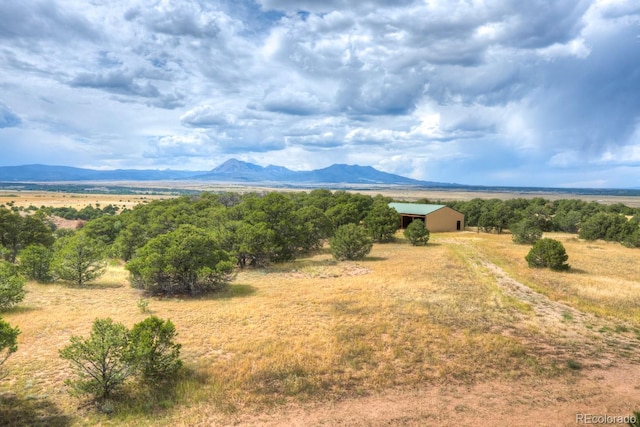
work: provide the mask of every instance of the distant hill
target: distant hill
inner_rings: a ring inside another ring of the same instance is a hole
[[[365,188],[380,185],[394,185],[406,187],[452,189],[480,192],[515,192],[519,194],[530,194],[543,195],[548,193],[557,194],[617,196],[624,197],[640,197],[640,188],[616,189],[570,188],[524,187],[469,185],[416,180],[379,171],[372,167],[355,165],[335,164],[326,168],[309,171],[293,171],[284,167],[271,165],[264,167],[235,159],[231,159],[209,171],[159,170],[120,169],[116,170],[97,170],[60,166],[38,165],[10,166],[0,167],[0,188],[5,189],[15,188],[18,183],[23,187],[45,190],[60,183],[85,189],[79,184],[86,181],[103,181],[107,183],[132,182],[172,181],[177,184],[182,181],[211,182],[260,183],[275,187],[310,188],[314,187],[337,188]],[[122,184],[115,184],[118,189],[135,187],[118,187]],[[171,187],[180,187],[175,184]],[[145,185],[146,191],[150,189]]]
[[[321,169],[309,171],[293,171],[285,167],[271,165],[264,167],[235,159],[231,159],[209,171],[153,170],[110,170],[106,171],[62,166],[32,165],[0,167],[0,182],[106,181],[138,181],[183,180],[256,183],[267,183],[285,185],[310,185],[327,184],[394,185],[452,187],[457,185],[417,180],[379,171],[369,166],[337,164]]]
[[[264,167],[235,159],[231,159],[206,173],[192,176],[192,179],[212,181],[254,182],[283,182],[294,180],[297,173],[284,167],[271,165]]]
[[[309,171],[293,171],[284,167],[271,165],[264,167],[234,159],[230,159],[210,172],[192,177],[192,179],[215,181],[256,182],[288,183],[299,184],[320,184],[324,183],[335,184],[377,184],[423,186],[448,186],[449,184],[421,181],[379,171],[372,167],[368,166],[337,164],[321,169]]]
[[[0,167],[0,181],[7,182],[41,182],[64,181],[139,181],[172,180],[188,177],[203,172],[164,170],[137,170],[133,169],[129,170],[124,169],[112,170],[98,170],[61,166],[37,165],[10,166]]]

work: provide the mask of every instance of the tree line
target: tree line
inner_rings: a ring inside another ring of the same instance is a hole
[[[78,230],[56,229],[49,219],[57,210],[44,207],[28,214],[0,206],[0,256],[9,263],[20,265],[20,273],[31,279],[45,282],[57,279],[83,285],[99,276],[104,269],[106,257],[124,261],[131,275],[131,284],[150,293],[196,293],[216,289],[229,280],[235,267],[257,266],[292,260],[300,255],[318,249],[328,240],[337,259],[351,259],[367,255],[371,243],[392,241],[399,225],[399,214],[388,206],[392,198],[318,189],[309,192],[269,193],[204,193],[150,202],[119,213],[113,206],[85,208],[86,212],[96,216]],[[631,247],[640,247],[640,210],[620,203],[607,205],[575,199],[549,200],[538,197],[529,199],[519,198],[507,200],[477,198],[472,200],[451,202],[446,205],[465,214],[466,225],[484,232],[501,233],[509,228],[517,243],[534,243],[546,231],[576,232],[582,239],[616,241]],[[416,222],[405,234],[412,244],[425,244],[429,237],[421,235],[424,224]],[[349,241],[359,241],[358,248],[351,247]],[[348,225],[354,228],[337,231]]]
[[[204,193],[150,202],[119,213],[112,206],[85,209],[96,216],[77,230],[56,229],[49,219],[56,211],[44,207],[29,214],[0,206],[0,256],[9,263],[20,265],[19,271],[28,278],[44,282],[56,279],[72,282],[81,286],[97,277],[104,270],[106,257],[123,260],[131,275],[132,285],[151,293],[196,293],[218,288],[232,276],[235,267],[262,266],[272,262],[288,261],[319,248],[328,240],[335,248],[334,255],[338,260],[362,257],[371,243],[392,241],[399,225],[399,214],[388,206],[392,198],[318,189],[309,192],[269,193]],[[619,203],[608,205],[575,199],[549,200],[540,197],[531,199],[517,198],[509,200],[485,199],[451,202],[446,204],[464,214],[466,225],[484,232],[501,233],[509,228],[517,243],[534,243],[546,231],[560,231],[574,233],[587,240],[603,239],[622,243],[631,247],[640,247],[640,210]],[[417,223],[408,230],[407,238],[414,244],[424,244],[429,237],[421,236],[422,224]],[[345,240],[359,241],[364,250],[350,247]],[[337,232],[347,225],[354,228]]]
[[[606,205],[595,201],[589,202],[577,199],[548,200],[540,197],[530,199],[518,198],[507,200],[475,198],[469,201],[459,201],[448,203],[449,206],[465,214],[466,226],[477,227],[478,231],[501,233],[505,230],[539,233],[555,231],[573,233],[586,240],[602,240],[618,242],[630,247],[640,247],[640,208],[633,208],[620,203]]]
[[[320,248],[327,239],[333,238],[337,249],[340,245],[340,227],[352,224],[368,243],[391,241],[399,224],[398,212],[388,207],[390,198],[319,189],[306,193],[282,193],[272,192],[264,194],[209,193],[159,200],[117,213],[110,204],[103,209],[91,207],[79,211],[96,215],[77,230],[57,229],[49,219],[51,215],[64,212],[43,207],[29,214],[0,206],[0,254],[6,262],[19,265],[19,271],[28,278],[42,282],[57,280],[67,281],[82,286],[103,273],[107,258],[123,260],[131,275],[131,284],[152,294],[193,294],[216,289],[224,285],[232,275],[235,267],[263,266],[269,263],[293,260],[301,254]],[[363,255],[335,253],[336,258],[347,259]]]

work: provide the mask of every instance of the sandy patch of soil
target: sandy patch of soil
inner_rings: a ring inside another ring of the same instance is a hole
[[[295,270],[286,274],[290,277],[297,278],[317,278],[326,279],[346,276],[350,277],[364,275],[371,273],[371,269],[354,262],[341,262],[343,263],[332,265],[326,265],[298,270]]]
[[[55,216],[53,216],[48,219],[58,228],[61,229],[71,229],[75,230],[83,225],[85,221],[79,220],[70,220]]]
[[[614,364],[617,358],[621,356],[631,362],[640,363],[640,340],[628,327],[620,322],[615,323],[552,300],[510,277],[498,266],[484,260],[483,265],[494,277],[502,292],[506,295],[514,297],[531,305],[535,315],[534,319],[522,317],[519,323],[512,326],[513,333],[523,338],[536,349],[537,355],[552,352],[556,356],[562,356],[575,359],[584,367],[604,367]],[[539,340],[529,340],[521,333],[528,328],[539,331],[535,335],[544,337],[544,343]]]
[[[492,381],[470,386],[441,386],[411,391],[393,390],[382,394],[320,405],[292,407],[270,414],[248,415],[226,421],[230,424],[253,426],[473,426],[572,426],[579,425],[576,417],[580,414],[619,416],[629,416],[640,407],[640,365],[621,365],[611,369],[594,369],[578,377],[554,381],[508,382]]]

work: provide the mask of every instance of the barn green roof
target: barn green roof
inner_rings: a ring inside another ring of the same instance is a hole
[[[414,215],[428,215],[442,208],[446,207],[445,205],[429,204],[402,203],[394,203],[389,203],[389,207],[393,208],[401,214]]]

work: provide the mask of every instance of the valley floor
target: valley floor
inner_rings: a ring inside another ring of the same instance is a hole
[[[581,415],[623,417],[640,410],[640,284],[637,265],[638,251],[613,243],[581,241],[571,234],[552,234],[565,245],[572,269],[566,273],[529,269],[523,259],[529,247],[512,243],[510,236],[466,232],[434,234],[427,247],[412,247],[400,237],[396,243],[376,245],[368,258],[358,263],[338,263],[325,251],[287,264],[242,271],[225,294],[201,298],[149,298],[149,313],[141,313],[137,304],[144,296],[129,286],[123,265],[113,264],[97,283],[83,288],[29,283],[27,297],[19,307],[3,314],[5,320],[20,327],[19,350],[6,362],[10,374],[0,382],[0,425],[104,425],[189,426],[229,425],[270,426],[396,426],[451,425],[574,426]],[[75,335],[87,336],[94,318],[110,317],[129,326],[150,314],[173,320],[178,332],[184,362],[194,373],[179,382],[170,402],[119,402],[118,413],[105,416],[83,401],[68,395],[64,380],[72,374],[57,352]]]

